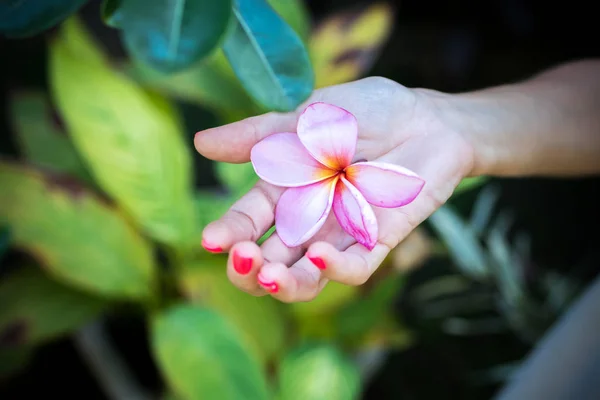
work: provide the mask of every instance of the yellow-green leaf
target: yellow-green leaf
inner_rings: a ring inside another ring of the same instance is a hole
[[[319,25],[311,37],[309,49],[316,79],[316,87],[322,87],[351,81],[359,78],[370,69],[377,57],[380,49],[389,36],[393,26],[393,13],[388,5],[381,3],[374,5],[359,13],[344,13],[332,16]]]
[[[13,95],[11,101],[11,113],[13,128],[16,132],[20,149],[27,160],[40,166],[67,173],[89,182],[91,178],[83,162],[66,133],[60,131],[52,119],[51,109],[44,94],[40,92],[20,92]]]
[[[209,256],[204,259],[188,264],[182,269],[180,279],[180,286],[186,297],[193,302],[216,311],[230,322],[255,356],[262,361],[268,361],[279,355],[285,345],[285,335],[286,321],[283,316],[280,304],[269,296],[261,297],[253,297],[235,287],[226,276],[226,256]]]
[[[130,69],[130,74],[142,84],[157,90],[166,95],[205,106],[213,111],[226,122],[231,122],[242,119],[261,112],[261,110],[248,95],[235,76],[222,51],[218,50],[207,59],[190,67],[184,71],[172,74],[166,74],[153,69],[141,63],[134,63]]]
[[[188,146],[184,140],[180,123],[175,111],[167,101],[158,95],[149,93],[104,64],[88,62],[69,47],[65,32],[50,44],[50,73],[53,95],[75,145],[83,156],[99,185],[126,210],[149,235],[160,241],[179,246],[195,243],[198,239],[192,236],[196,233],[192,193],[191,160]]]
[[[304,0],[268,0],[268,2],[273,9],[290,25],[303,40],[307,40],[310,33],[310,17],[307,9]]]
[[[0,337],[14,346],[26,346],[39,344],[68,333],[82,325],[98,315],[108,305],[107,301],[61,284],[52,280],[37,268],[27,267],[13,273],[0,282]]]
[[[193,306],[179,305],[171,308],[157,316],[152,322],[152,347],[160,368],[176,397],[188,400],[214,399],[225,400],[262,400],[268,398],[266,379],[258,363],[247,351],[241,338],[231,324],[216,312]]]
[[[220,162],[215,163],[217,177],[219,180],[229,191],[236,199],[243,195],[248,191],[258,182],[258,178],[251,163],[235,164]]]
[[[306,344],[290,352],[280,364],[278,400],[347,400],[358,399],[360,392],[360,377],[356,366],[339,350],[334,346],[323,344]]]
[[[150,295],[154,277],[154,263],[150,246],[114,207],[76,182],[63,175],[51,175],[2,160],[0,167],[0,224],[10,228],[12,244],[33,254],[51,274],[61,280],[102,295],[129,298],[145,298]]]

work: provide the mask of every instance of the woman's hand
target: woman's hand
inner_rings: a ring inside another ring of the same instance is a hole
[[[228,275],[231,281],[242,290],[255,295],[263,295],[267,293],[284,302],[308,301],[317,296],[329,279],[348,285],[359,285],[368,280],[390,251],[414,229],[448,199],[461,180],[472,172],[474,160],[472,146],[462,134],[451,129],[440,118],[444,95],[432,91],[410,90],[392,81],[382,78],[369,78],[319,90],[295,113],[283,114],[272,113],[197,133],[194,144],[200,153],[213,160],[234,163],[249,162],[251,148],[263,138],[274,133],[295,131],[298,115],[310,103],[321,101],[342,107],[354,114],[358,122],[358,140],[355,160],[382,161],[396,164],[411,169],[427,181],[417,199],[409,205],[394,209],[374,208],[379,224],[378,244],[370,252],[342,230],[332,213],[323,227],[311,240],[301,247],[288,248],[275,233],[259,247],[255,242],[274,224],[274,208],[284,189],[261,181],[243,197],[220,219],[208,225],[203,232],[203,244],[208,250],[229,252]]]

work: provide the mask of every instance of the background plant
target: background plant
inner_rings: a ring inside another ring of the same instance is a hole
[[[115,1],[106,1],[99,11],[108,25],[118,29],[129,58],[114,59],[73,13],[84,1],[62,1],[49,10],[46,2],[29,0],[0,6],[0,32],[13,36],[31,35],[55,26],[47,41],[49,90],[15,91],[10,98],[10,113],[20,155],[0,160],[0,260],[6,250],[20,257],[8,257],[0,285],[0,373],[5,379],[23,370],[41,347],[57,339],[72,334],[81,355],[111,398],[154,397],[194,399],[215,398],[356,399],[389,352],[410,347],[420,340],[393,312],[398,294],[410,299],[426,320],[438,322],[449,334],[466,336],[496,330],[513,330],[532,343],[564,308],[578,287],[554,278],[552,289],[563,285],[564,293],[548,297],[539,319],[539,301],[518,277],[526,258],[526,246],[508,244],[505,221],[486,231],[491,208],[489,194],[476,205],[471,225],[450,208],[444,208],[429,221],[443,242],[438,244],[425,229],[419,229],[387,261],[368,284],[359,288],[331,285],[312,303],[284,305],[269,298],[253,298],[235,289],[225,277],[225,256],[209,255],[199,247],[199,233],[257,180],[251,166],[201,162],[191,149],[191,134],[199,128],[189,114],[207,113],[213,118],[208,124],[221,124],[270,110],[287,111],[296,108],[315,88],[356,79],[368,72],[392,28],[391,9],[381,3],[358,12],[336,14],[312,27],[302,1]],[[133,315],[146,317],[150,351],[165,383],[155,393],[139,384],[110,341],[104,322],[108,315]],[[433,256],[449,255],[463,273],[425,287],[407,288],[406,272]],[[473,303],[473,292],[488,299],[481,303],[485,318],[462,305]],[[456,194],[476,188],[483,180],[467,180]],[[277,41],[252,40],[275,36]],[[213,182],[199,188],[198,180]]]

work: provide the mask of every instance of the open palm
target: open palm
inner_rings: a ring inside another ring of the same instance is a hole
[[[399,165],[411,169],[427,182],[415,201],[401,208],[383,208],[373,207],[379,224],[379,235],[376,246],[370,251],[343,230],[332,213],[318,233],[299,247],[287,247],[275,232],[260,248],[255,242],[274,224],[275,205],[285,189],[261,181],[235,204],[222,218],[208,225],[203,234],[203,245],[211,251],[229,251],[228,274],[231,281],[242,290],[255,295],[270,294],[284,302],[305,301],[313,299],[329,280],[351,285],[363,284],[369,278],[391,250],[415,228],[448,199],[459,182],[470,173],[472,166],[472,151],[468,142],[457,132],[452,131],[440,116],[444,114],[443,97],[432,91],[411,90],[385,78],[369,78],[319,90],[295,113],[281,114],[272,113],[197,133],[195,140],[196,149],[206,157],[219,161],[235,163],[249,162],[252,147],[267,136],[277,133],[295,131],[299,113],[310,103],[323,102],[339,106],[354,114],[358,123],[358,141],[354,160],[380,161]]]

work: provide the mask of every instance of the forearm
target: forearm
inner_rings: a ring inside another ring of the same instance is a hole
[[[516,176],[576,176],[600,173],[600,60],[570,63],[554,68],[523,82],[459,95],[450,96],[451,124],[465,135],[472,144],[474,153],[473,175]]]

